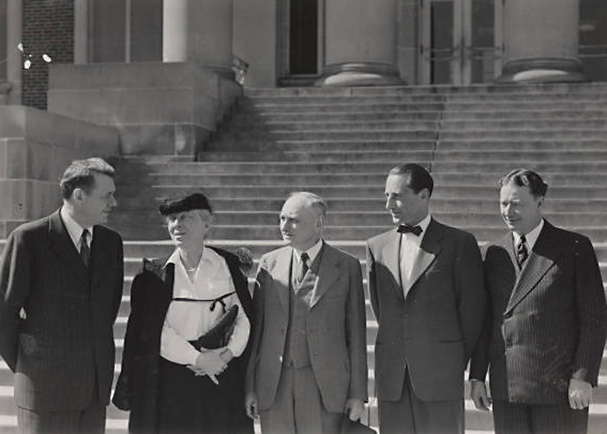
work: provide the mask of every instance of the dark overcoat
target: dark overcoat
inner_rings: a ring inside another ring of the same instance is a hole
[[[159,394],[159,369],[161,334],[166,315],[172,299],[174,278],[174,267],[172,263],[164,267],[166,260],[144,260],[144,268],[134,279],[131,289],[131,311],[127,326],[121,372],[112,401],[121,410],[130,411],[129,432],[150,434],[158,431],[157,423]],[[241,271],[238,258],[233,254],[217,248],[212,249],[225,259],[232,277],[238,297],[249,320],[253,323],[253,308],[247,280]],[[234,393],[241,393],[244,404],[244,386],[245,362],[249,351],[247,346],[246,352],[229,363],[235,364],[239,372],[243,389]]]

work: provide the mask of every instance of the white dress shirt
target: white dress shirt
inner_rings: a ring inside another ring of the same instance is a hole
[[[321,238],[317,243],[305,251],[308,255],[309,259],[309,264],[311,265],[321,250],[323,242]],[[301,255],[305,252],[294,248],[295,256],[296,263],[298,268],[296,269],[301,269],[302,265],[301,260]]]
[[[220,255],[211,249],[204,247],[201,259],[191,280],[180,258],[180,249],[176,250],[166,262],[174,264],[175,273],[173,291],[173,298],[184,298],[196,300],[213,300],[231,292],[235,293],[223,299],[227,309],[234,305],[239,305],[238,313],[235,323],[235,327],[227,347],[235,357],[240,356],[246,347],[250,332],[250,323],[239,300],[226,262]],[[188,341],[195,340],[215,325],[219,318],[224,312],[221,303],[215,303],[215,308],[211,311],[212,301],[173,301],[169,307],[162,330],[160,356],[177,364],[193,365],[200,353]]]
[[[93,233],[93,226],[85,228],[75,221],[67,212],[63,206],[60,211],[60,215],[64,224],[73,243],[77,250],[80,254],[80,240],[82,236],[82,232],[86,229],[89,231],[89,235],[87,237],[87,243],[90,248],[92,243]]]
[[[401,279],[403,288],[408,288],[414,261],[420,250],[421,243],[431,220],[430,213],[427,216],[414,226],[419,226],[423,231],[417,236],[412,233],[402,233],[401,236],[400,263]]]
[[[530,254],[539,236],[544,225],[544,219],[542,218],[539,224],[533,229],[525,235],[527,250]],[[516,232],[512,232],[514,242],[515,250],[518,245],[521,235],[517,234]]]

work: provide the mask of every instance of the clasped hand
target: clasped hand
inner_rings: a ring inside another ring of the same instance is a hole
[[[213,381],[217,383],[216,376],[222,373],[227,368],[227,364],[220,355],[225,349],[220,347],[220,349],[208,350],[203,350],[198,356],[194,365],[188,365],[188,368],[194,372],[196,376],[204,375],[208,375]]]

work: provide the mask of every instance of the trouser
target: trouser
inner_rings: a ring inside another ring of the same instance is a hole
[[[260,411],[261,429],[263,434],[338,434],[345,413],[332,413],[327,411],[322,404],[322,399],[311,366],[296,369],[292,367],[285,366],[282,370],[275,399],[271,409],[264,411]]]
[[[381,434],[464,434],[464,417],[463,398],[458,400],[432,401],[423,401],[416,395],[411,383],[408,370],[404,382],[403,392],[399,401],[379,401],[379,422]]]
[[[586,434],[588,424],[588,408],[581,410],[575,410],[566,405],[531,405],[514,403],[498,400],[493,400],[493,414],[496,434]]]

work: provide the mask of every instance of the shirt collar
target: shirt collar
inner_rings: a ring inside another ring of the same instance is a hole
[[[75,246],[79,249],[81,236],[84,229],[87,229],[89,232],[89,237],[87,238],[89,246],[91,245],[93,237],[93,226],[87,227],[85,228],[82,226],[72,218],[63,206],[60,211],[60,215],[65,226],[72,241]]]
[[[172,263],[176,267],[181,267],[185,272],[185,267],[182,262],[180,256],[180,250],[181,249],[177,248],[166,261],[165,266]],[[214,264],[215,260],[218,255],[211,249],[210,249],[205,246],[202,251],[201,259],[198,265],[204,261]]]
[[[539,224],[533,229],[526,234],[525,235],[526,242],[530,250],[532,250],[539,236],[544,225],[544,219],[542,218]],[[522,236],[516,233],[517,232],[512,232],[514,240],[515,245],[517,245],[521,237]]]
[[[323,242],[321,238],[317,243],[305,251],[308,255],[309,257],[310,263],[314,262],[315,259],[320,251],[321,250]],[[296,255],[296,260],[299,262],[301,259],[301,255],[304,251],[303,251],[296,249],[292,249],[295,251]]]
[[[402,234],[406,236],[411,236],[417,239],[421,240],[423,237],[428,227],[431,220],[431,214],[428,214],[427,216],[418,223],[411,226],[419,226],[422,230],[422,231],[419,236],[415,236],[412,234]]]

